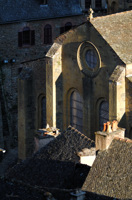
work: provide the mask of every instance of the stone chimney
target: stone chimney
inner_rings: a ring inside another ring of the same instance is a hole
[[[71,196],[70,200],[84,200],[85,198],[85,196],[86,192],[79,190],[81,189],[76,189],[76,191],[74,192],[69,193],[71,194]]]
[[[95,137],[96,151],[101,150],[103,150],[108,149],[113,139],[116,137],[124,139],[125,131],[125,129],[123,128],[119,128],[118,126],[118,122],[115,120],[111,122],[109,120],[106,124],[105,122],[104,125],[103,131],[99,131],[95,132]]]

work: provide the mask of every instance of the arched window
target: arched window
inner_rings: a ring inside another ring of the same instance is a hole
[[[102,131],[103,129],[103,124],[107,122],[108,120],[109,122],[109,105],[107,101],[103,101],[100,103],[99,110],[99,130]]]
[[[72,93],[70,97],[70,124],[74,127],[80,131],[84,130],[83,129],[83,102],[82,98],[78,92],[76,91],[72,92]]]
[[[118,11],[118,7],[116,2],[114,0],[111,5],[111,11],[112,13],[116,13]]]
[[[90,8],[91,4],[91,0],[85,0],[85,8]]]
[[[46,26],[45,24],[44,31],[44,44],[51,44],[52,42],[52,29],[51,25],[47,24]]]
[[[71,29],[72,27],[72,23],[71,22],[67,22],[65,25],[65,31],[67,31]]]
[[[22,31],[18,32],[18,46],[20,47],[30,45],[34,45],[35,43],[35,31],[34,30],[30,30],[30,28],[28,27],[24,27]]]

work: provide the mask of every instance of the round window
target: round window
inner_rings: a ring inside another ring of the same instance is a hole
[[[96,67],[97,63],[97,58],[95,52],[92,50],[87,50],[85,55],[86,61],[89,67],[93,69],[94,68]]]
[[[95,45],[90,42],[86,41],[86,42],[81,43],[79,47],[78,46],[77,58],[78,64],[81,71],[87,75],[93,77],[97,75],[99,73],[101,61],[100,56],[98,50],[95,46]]]

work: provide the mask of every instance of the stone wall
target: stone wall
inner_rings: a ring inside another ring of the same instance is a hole
[[[35,114],[34,121],[36,129],[40,127],[40,117],[38,111],[39,104],[38,99],[40,95],[46,96],[46,91],[45,81],[46,75],[45,60],[44,58],[47,51],[51,45],[44,45],[44,26],[49,23],[52,27],[52,31],[53,41],[60,33],[60,27],[64,27],[67,22],[71,22],[73,26],[82,23],[86,18],[82,16],[69,17],[54,19],[43,20],[39,21],[19,22],[7,24],[0,25],[0,64],[1,62],[0,75],[1,79],[0,90],[1,95],[0,96],[2,107],[2,112],[1,116],[3,120],[2,122],[3,126],[3,132],[1,132],[1,137],[5,136],[4,137],[6,142],[8,136],[9,142],[12,139],[11,145],[14,145],[14,141],[17,137],[17,133],[18,125],[17,127],[18,97],[18,90],[17,86],[18,76],[24,67],[30,67],[33,72],[33,89],[34,87],[33,95],[35,103],[35,107],[36,111]],[[35,30],[35,45],[29,46],[18,47],[18,32],[21,31],[25,27],[29,27],[31,30]],[[4,64],[3,61],[5,59],[9,60],[7,64]],[[15,58],[16,62],[14,64],[10,61]]]
[[[62,52],[54,49],[54,47],[51,48],[50,52],[54,51],[54,54],[49,55],[51,58],[50,62],[50,66],[47,66],[47,73],[57,69],[57,61],[61,56],[62,67],[62,71],[56,79],[57,80],[51,83],[47,79],[47,87],[51,90],[57,89],[61,91],[54,97],[52,97],[53,101],[51,104],[46,103],[48,107],[55,105],[58,105],[57,111],[62,109],[60,117],[58,116],[61,125],[56,127],[64,129],[70,124],[70,95],[74,90],[78,91],[83,98],[83,132],[91,138],[94,138],[94,132],[99,131],[99,111],[101,102],[105,101],[109,102],[109,114],[110,120],[118,120],[120,127],[126,128],[126,120],[124,119],[125,111],[125,103],[127,95],[125,89],[125,65],[113,50],[110,46],[102,37],[98,31],[88,22],[80,26],[64,35],[59,37],[55,44],[62,44]],[[92,73],[88,67],[85,60],[85,53],[81,52],[81,44],[85,51],[87,47],[95,49],[98,55],[97,68]],[[50,112],[48,116],[47,121],[53,118],[52,112]],[[60,90],[57,84],[58,80],[62,84]],[[51,72],[52,80],[55,73]],[[62,106],[62,101],[63,103],[63,109]],[[111,84],[112,80],[114,82]],[[57,112],[56,115],[57,118]]]

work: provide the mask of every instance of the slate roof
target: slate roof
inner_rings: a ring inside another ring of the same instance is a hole
[[[95,28],[113,49],[123,62],[126,64],[132,63],[132,10],[130,11],[128,11],[114,14],[105,16],[99,17],[94,18],[90,21]]]
[[[53,18],[70,16],[79,15],[83,14],[82,13],[79,0],[54,0],[48,0],[48,5],[42,5],[40,4],[40,0],[29,0],[31,1],[23,0],[0,0],[0,23],[2,24],[7,23],[11,23],[19,21],[37,20]]]
[[[82,188],[82,190],[90,192],[94,192],[98,194],[105,195],[111,197],[122,199],[132,199],[132,140],[128,140],[116,138],[117,139],[114,139],[109,148],[110,149],[100,152],[99,152],[93,165],[90,171]]]
[[[27,183],[33,186],[37,185],[37,186],[53,188],[77,188],[82,186],[89,171],[90,167],[86,165],[82,165],[78,163],[79,159],[77,152],[85,148],[90,148],[94,146],[94,142],[70,126],[65,132],[64,132],[44,147],[37,153],[31,158],[24,161],[16,165],[11,169],[7,172],[6,177],[10,180],[14,179],[18,181],[22,181],[23,183]]]
[[[43,159],[49,159],[62,161],[66,161],[79,162],[80,159],[78,155],[77,156],[78,152],[85,148],[92,149],[90,148],[95,147],[95,142],[87,137],[87,136],[83,134],[76,129],[70,126],[69,126],[67,130],[62,133],[52,141],[46,146],[40,149],[40,151],[34,155],[36,157],[34,158]]]

